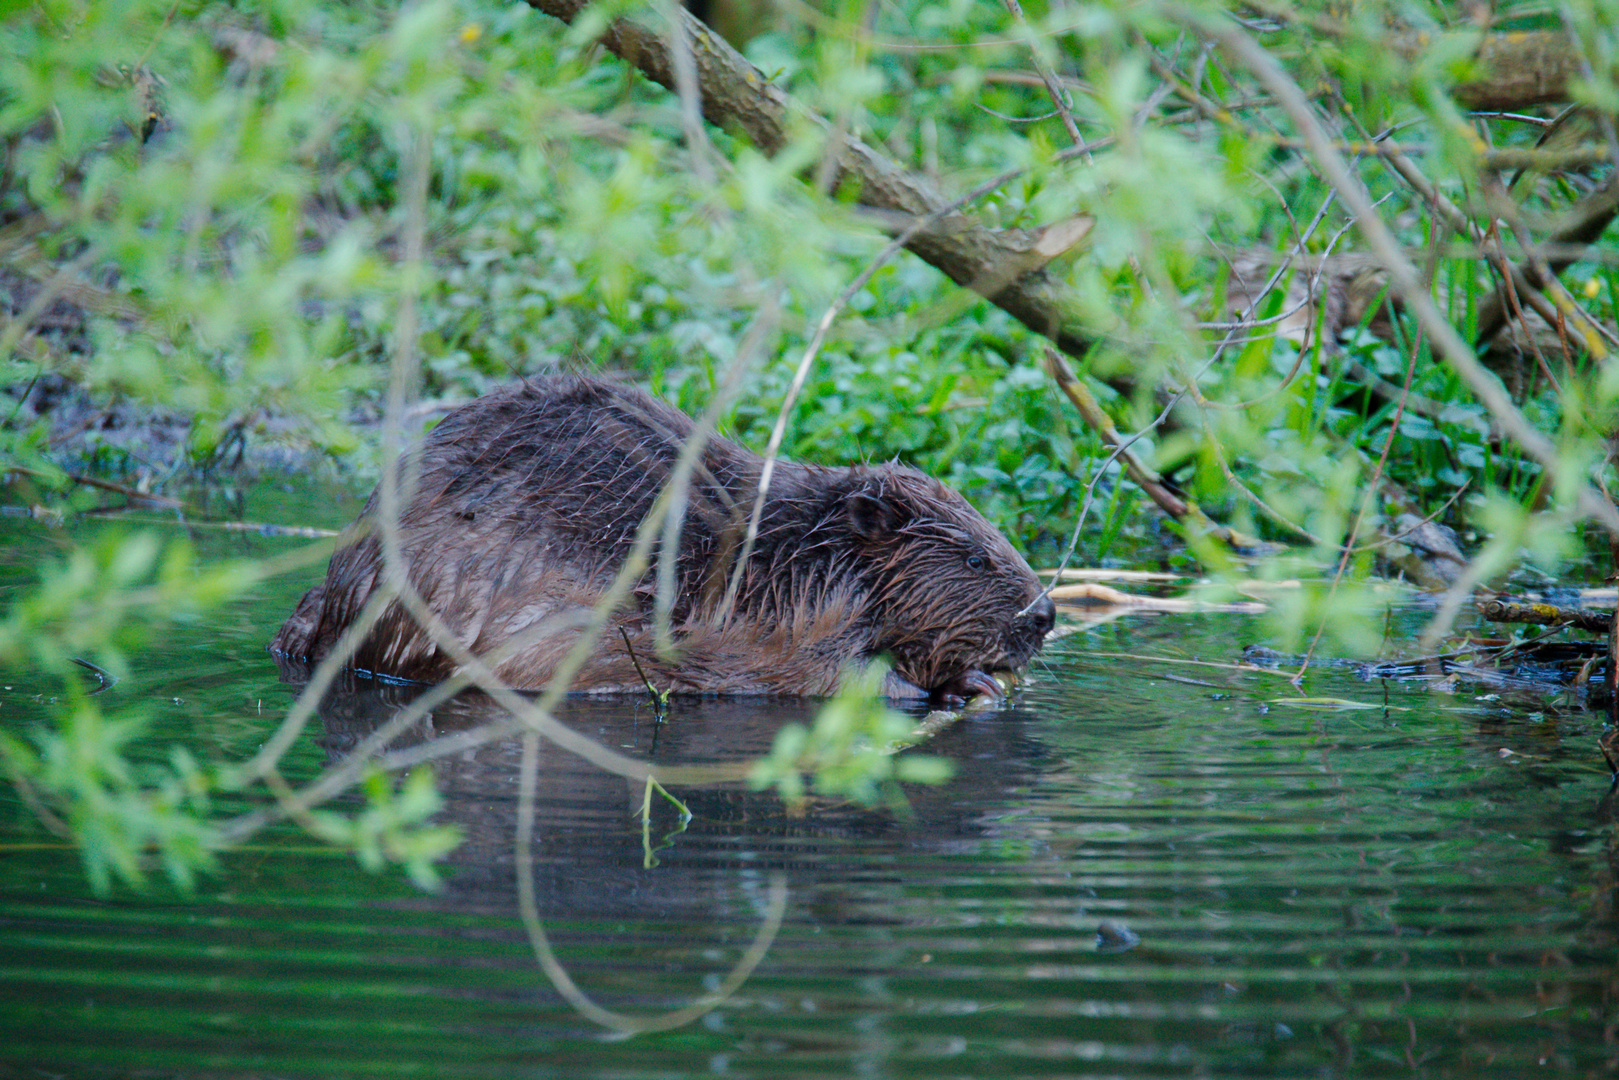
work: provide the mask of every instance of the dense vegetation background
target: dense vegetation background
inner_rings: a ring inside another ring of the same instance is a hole
[[[435,0],[397,5],[44,0],[12,6],[0,32],[0,354],[6,366],[0,449],[9,505],[68,516],[128,499],[190,498],[198,479],[324,462],[363,488],[393,448],[438,416],[414,401],[463,399],[516,376],[563,368],[624,372],[692,411],[722,399],[727,432],[763,451],[782,416],[781,452],[806,461],[902,458],[958,486],[1042,565],[1058,563],[1083,515],[1079,562],[1169,563],[1189,572],[1310,580],[1277,604],[1279,629],[1303,638],[1326,626],[1336,648],[1377,642],[1360,581],[1395,573],[1459,597],[1514,573],[1561,574],[1619,537],[1606,489],[1616,401],[1614,247],[1603,234],[1618,207],[1614,6],[1604,0],[1560,4],[884,3],[737,2],[705,12],[746,55],[672,4]],[[138,880],[148,844],[181,881],[224,839],[196,809],[203,792],[264,777],[182,759],[136,774],[120,763],[127,732],[86,693],[77,660],[116,672],[127,649],[160,620],[204,608],[279,564],[199,565],[186,543],[136,534],[47,564],[38,591],[9,598],[0,655],[25,677],[61,685],[59,729],[0,732],[7,765],[47,815],[90,846],[92,872]],[[432,801],[415,787],[391,825],[426,819]]]

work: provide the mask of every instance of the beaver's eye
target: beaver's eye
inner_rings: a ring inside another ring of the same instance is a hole
[[[986,565],[986,561],[983,555],[972,553],[966,557],[966,566],[971,570],[976,571],[980,571],[984,569]]]

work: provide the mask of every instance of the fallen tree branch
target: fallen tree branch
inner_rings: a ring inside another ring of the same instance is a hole
[[[1580,56],[1567,34],[1557,31],[1485,33],[1473,53],[1475,75],[1455,85],[1449,90],[1453,99],[1464,108],[1477,111],[1507,110],[1571,100],[1571,84],[1582,76]],[[1393,51],[1413,61],[1455,40],[1458,34],[1477,35],[1477,31],[1459,31],[1436,35],[1421,31],[1397,35],[1389,42]]]
[[[671,6],[671,16],[682,21],[683,35],[690,48],[702,115],[712,124],[744,134],[762,153],[772,157],[788,145],[792,123],[806,121],[827,136],[826,154],[832,162],[832,190],[852,185],[862,205],[916,219],[939,215],[938,220],[907,240],[906,248],[959,284],[981,295],[1076,358],[1082,358],[1095,343],[1078,318],[1078,299],[1065,284],[1044,271],[1046,264],[1072,247],[1089,229],[1089,219],[1069,219],[1041,229],[989,229],[968,215],[948,211],[952,201],[925,179],[905,169],[853,136],[836,132],[831,123],[800,106],[702,22],[681,7]],[[605,47],[650,79],[675,92],[677,83],[671,38],[629,18],[612,19],[600,40]],[[571,25],[591,7],[590,0],[527,0],[531,7]]]
[[[1538,602],[1517,602],[1496,597],[1479,601],[1477,606],[1482,617],[1493,622],[1553,626],[1569,626],[1592,633],[1608,634],[1614,622],[1614,612],[1560,607],[1553,604]]]
[[[1458,42],[1476,40],[1469,75],[1450,87],[1450,96],[1463,108],[1475,111],[1503,111],[1572,100],[1571,85],[1587,74],[1574,41],[1563,31],[1509,31],[1481,33],[1477,28],[1433,32],[1425,30],[1401,30],[1379,40],[1365,39],[1364,44],[1378,45],[1412,63],[1433,52],[1451,53]],[[1272,18],[1306,27],[1319,36],[1346,39],[1357,36],[1355,29],[1337,17],[1310,12],[1273,0],[1251,0],[1251,6]]]

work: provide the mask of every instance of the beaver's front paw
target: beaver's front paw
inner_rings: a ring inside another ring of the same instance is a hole
[[[931,696],[934,704],[939,707],[952,709],[963,707],[972,698],[981,695],[999,698],[1004,696],[1002,687],[990,674],[978,669],[971,669],[935,690]]]

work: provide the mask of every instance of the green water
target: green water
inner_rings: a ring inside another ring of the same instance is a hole
[[[726,784],[680,791],[695,815],[683,831],[665,807],[654,811],[655,867],[645,867],[636,791],[556,751],[543,756],[535,880],[539,906],[560,958],[585,991],[610,1008],[647,1013],[679,1007],[720,980],[757,933],[778,870],[789,887],[784,925],[753,977],[715,1013],[679,1031],[623,1039],[580,1019],[541,975],[518,918],[512,847],[518,775],[516,744],[490,744],[440,764],[447,817],[468,834],[431,896],[280,827],[257,837],[192,897],[89,894],[76,854],[32,826],[9,788],[0,789],[0,1075],[22,1077],[469,1077],[900,1076],[1289,1077],[1597,1075],[1619,1067],[1614,838],[1595,716],[1541,700],[1502,701],[1465,686],[1452,694],[1318,670],[1308,690],[1373,706],[1357,711],[1300,709],[1282,679],[1105,657],[1112,652],[1228,660],[1264,630],[1241,616],[1140,616],[1077,632],[1052,645],[1013,708],[969,716],[931,744],[959,769],[950,785],[911,791],[911,817],[836,806],[793,817],[769,796]],[[151,705],[154,745],[179,739],[211,759],[252,754],[293,697],[262,646],[314,572],[267,584],[205,622],[165,630],[111,694]],[[682,706],[662,729],[633,705],[577,705],[568,720],[612,746],[665,762],[745,759],[802,708],[710,701]],[[381,703],[368,699],[331,710],[288,759],[289,779],[308,781],[376,723]],[[4,587],[14,589],[54,541],[42,526],[0,521]],[[211,556],[292,550],[294,541],[209,534],[198,539]],[[39,713],[27,686],[0,697],[8,727]],[[416,740],[472,722],[468,708],[440,710]],[[1132,948],[1098,948],[1104,920],[1127,927]]]

